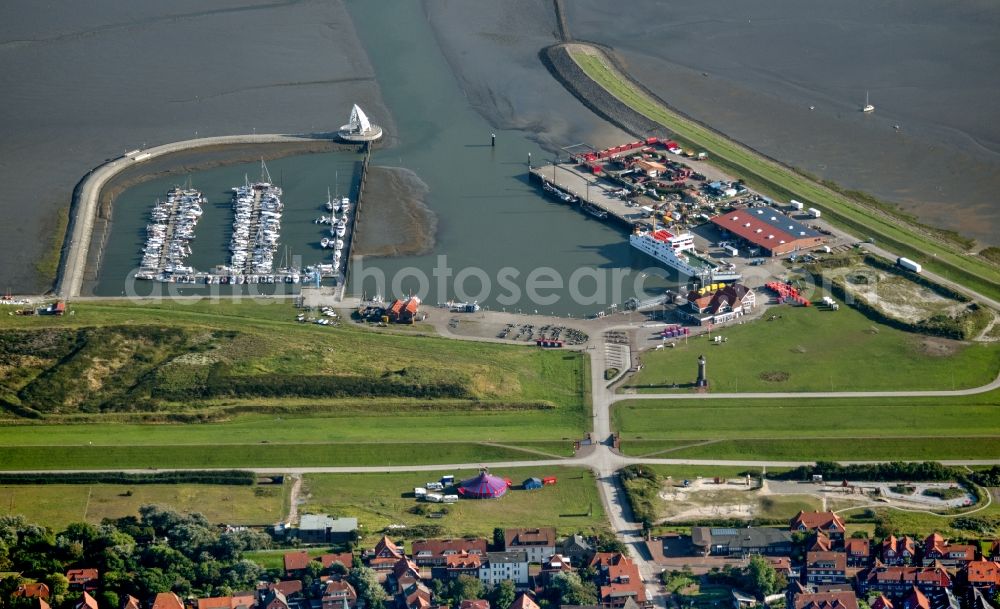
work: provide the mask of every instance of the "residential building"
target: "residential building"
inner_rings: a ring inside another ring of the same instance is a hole
[[[830,540],[833,548],[838,548],[843,546],[845,527],[843,520],[836,514],[832,512],[809,512],[801,511],[790,521],[790,532],[811,532],[822,531]]]
[[[334,518],[326,514],[306,514],[301,516],[298,528],[298,538],[305,543],[319,543],[340,544],[355,541],[358,524],[357,519],[352,517]]]
[[[811,545],[807,551],[831,551],[833,548],[832,543],[827,535],[821,531],[816,531],[813,536]]]
[[[68,570],[65,574],[68,581],[68,591],[95,591],[99,582],[99,571],[95,568],[78,568]]]
[[[847,556],[847,567],[863,568],[868,566],[870,558],[870,544],[868,538],[850,538],[845,540],[844,544],[845,552]]]
[[[988,560],[1000,562],[1000,539],[992,541],[991,546],[989,553]]]
[[[846,582],[847,556],[844,552],[824,551],[812,551],[807,553],[805,567],[806,583],[811,584],[837,584]]]
[[[306,550],[299,550],[297,551],[288,552],[283,555],[284,572],[286,577],[300,577],[304,574],[312,559]]]
[[[622,608],[629,599],[642,607],[649,606],[650,603],[646,596],[645,589],[638,567],[632,560],[620,553],[599,552],[594,555],[589,566],[595,569],[596,573],[595,581],[599,588],[599,601],[602,606],[612,608]]]
[[[329,570],[334,564],[338,563],[344,566],[349,572],[353,566],[353,560],[354,556],[352,552],[342,552],[340,553],[331,553],[323,554],[317,558],[321,564],[324,570]]]
[[[256,600],[253,592],[247,592],[224,597],[214,597],[198,599],[197,604],[197,609],[254,609]],[[137,603],[134,609],[140,609]]]
[[[138,599],[130,595],[126,595],[121,604],[120,609],[143,609],[142,605]],[[252,592],[251,595],[251,605],[247,605],[247,609],[250,609],[252,606]]]
[[[175,593],[171,592],[161,592],[155,596],[150,609],[185,609],[183,603]]]
[[[485,553],[483,554],[452,554],[445,557],[444,564],[439,564],[431,567],[431,575],[433,579],[442,579],[446,580],[456,578],[462,575],[467,575],[471,577],[478,578],[485,558]]]
[[[544,527],[540,528],[509,528],[505,530],[505,539],[504,552],[525,552],[530,563],[540,563],[555,552],[556,540],[556,532],[554,527]]]
[[[932,564],[937,561],[946,566],[952,567],[961,566],[976,559],[977,547],[973,545],[953,544],[946,542],[942,536],[936,532],[926,538],[923,547],[922,560],[925,565]]]
[[[1000,590],[1000,561],[975,560],[965,564],[964,568],[958,573],[958,578],[967,590],[979,590],[988,598],[992,598],[995,593]]]
[[[401,549],[386,536],[383,536],[372,551],[366,556],[368,566],[378,572],[384,573],[392,570],[394,566],[404,555]]]
[[[261,590],[274,590],[280,592],[288,599],[302,594],[304,586],[301,580],[294,579],[292,580],[285,580],[276,582],[272,582],[261,586]]]
[[[353,609],[356,607],[358,598],[355,589],[350,583],[345,580],[331,580],[326,582],[323,586],[321,598],[322,609],[344,609],[346,603],[346,608]]]
[[[745,556],[756,554],[774,556],[789,555],[793,550],[791,533],[774,528],[762,527],[732,528],[702,527],[692,527],[691,537],[693,546],[703,555],[728,556]]]
[[[795,596],[794,609],[858,609],[857,597],[853,591],[843,591],[839,592],[807,593],[799,594]]]
[[[574,534],[563,540],[558,546],[557,551],[564,556],[570,559],[572,563],[577,565],[589,562],[594,550],[588,541],[582,535]]]
[[[912,538],[905,536],[901,538],[896,538],[893,534],[884,539],[881,545],[879,558],[884,565],[895,566],[915,564],[916,559],[916,545]]]
[[[469,538],[465,539],[435,539],[414,541],[411,546],[411,554],[415,563],[422,567],[430,567],[444,565],[448,556],[459,555],[474,555],[483,556],[487,550],[487,540],[480,538]]]
[[[528,582],[528,567],[529,561],[526,551],[508,551],[506,552],[487,552],[478,572],[479,579],[486,585],[496,585],[505,580],[510,580],[517,586],[526,586]]]
[[[459,609],[491,609],[489,601],[484,599],[469,599],[463,600],[460,604]]]
[[[16,598],[36,598],[44,600],[48,600],[50,596],[50,589],[45,583],[38,582],[34,583],[20,583],[12,595]]]
[[[698,291],[692,291],[688,293],[687,298],[688,305],[686,309],[679,309],[680,313],[692,321],[701,325],[712,323],[724,323],[733,320],[751,312],[755,305],[756,295],[752,289],[742,284],[729,284],[713,292],[702,293]]]
[[[874,566],[860,572],[857,577],[857,586],[860,594],[865,595],[872,591],[884,594],[891,599],[900,599],[910,592],[911,587],[915,586],[928,596],[936,595],[943,590],[952,588],[952,578],[944,567],[939,565],[928,567],[900,566],[887,566],[877,561]]]
[[[84,591],[79,601],[76,602],[73,606],[74,609],[99,609],[97,602],[88,592]]]
[[[510,609],[540,609],[538,604],[531,598],[527,594],[522,592],[517,596],[512,604],[511,603]]]
[[[290,609],[290,605],[285,595],[279,590],[273,589],[269,589],[262,594],[258,605],[258,609]]]
[[[432,605],[432,591],[422,582],[417,564],[403,556],[394,565],[391,572],[387,578],[394,597],[397,609],[429,609]]]

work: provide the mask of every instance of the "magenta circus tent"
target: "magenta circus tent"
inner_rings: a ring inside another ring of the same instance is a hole
[[[467,498],[498,498],[502,496],[507,492],[510,482],[502,478],[489,474],[488,470],[482,469],[478,476],[462,481],[458,488],[458,494]]]

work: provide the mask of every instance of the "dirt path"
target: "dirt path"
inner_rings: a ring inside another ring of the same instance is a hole
[[[299,520],[298,508],[302,484],[302,476],[297,474],[292,475],[293,483],[290,490],[289,503],[289,510],[286,522],[290,525],[294,525],[298,524]]]

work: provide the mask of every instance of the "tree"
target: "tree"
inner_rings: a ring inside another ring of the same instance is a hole
[[[504,549],[506,544],[505,535],[505,529],[498,527],[494,528],[492,537],[494,549],[500,551]]]
[[[596,587],[591,583],[584,583],[576,572],[560,572],[551,577],[551,586],[558,591],[558,605],[595,605],[597,601]]]
[[[118,609],[120,606],[120,597],[115,591],[105,590],[100,593],[98,597],[99,606],[109,609]]]
[[[375,609],[382,606],[383,602],[388,598],[384,589],[378,581],[378,575],[373,569],[363,566],[352,570],[349,577],[349,581],[354,587],[360,599],[364,600],[366,608]]]
[[[509,580],[504,580],[492,588],[487,595],[493,609],[509,609],[516,597],[516,589],[514,583]]]
[[[60,604],[62,600],[68,592],[68,579],[64,574],[56,572],[49,575],[45,578],[44,582],[49,587],[51,604],[55,605]]]
[[[450,596],[455,603],[459,603],[464,600],[470,600],[482,598],[484,590],[483,584],[479,579],[464,574],[452,580],[450,587]]]
[[[772,565],[763,557],[759,555],[755,555],[751,557],[745,572],[747,585],[750,591],[759,597],[765,597],[776,592],[779,588],[779,578],[778,574]]]

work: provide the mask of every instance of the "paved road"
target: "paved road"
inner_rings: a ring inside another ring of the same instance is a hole
[[[80,294],[101,191],[105,184],[118,173],[134,165],[156,157],[191,149],[209,146],[239,144],[298,143],[317,138],[305,135],[255,134],[204,138],[175,142],[143,150],[138,154],[132,154],[112,160],[91,171],[84,179],[79,189],[78,198],[72,207],[66,249],[61,261],[57,292],[61,298],[73,298]]]

